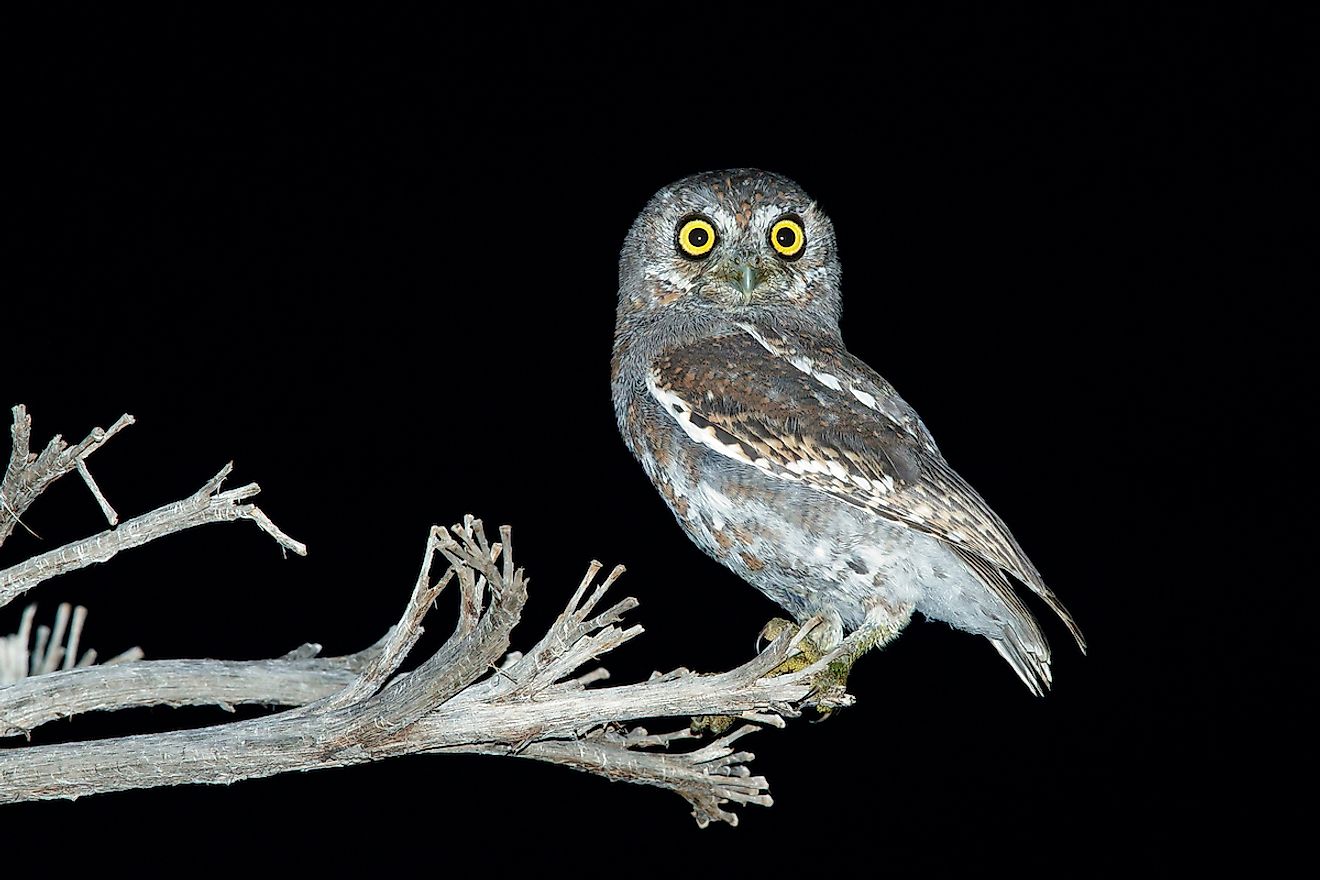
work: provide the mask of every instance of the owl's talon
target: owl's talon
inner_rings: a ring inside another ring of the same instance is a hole
[[[836,710],[852,704],[853,698],[846,691],[848,677],[858,655],[845,652],[829,663],[813,677],[813,691],[804,704],[817,710],[817,721],[826,719]]]
[[[708,732],[716,736],[721,735],[729,730],[736,719],[729,715],[706,715],[702,716],[693,716],[690,720],[689,729],[692,733],[697,734]]]
[[[767,622],[758,635],[758,652],[762,643],[773,642],[786,632],[796,632],[789,646],[792,654],[769,672],[766,676],[776,676],[794,673],[811,665],[829,653],[814,641],[813,634],[821,626],[828,623],[823,616],[817,615],[800,624],[784,618],[774,618]],[[697,734],[707,732],[716,735],[721,735],[731,728],[737,719],[729,715],[692,716],[688,729]],[[787,705],[776,709],[777,714],[786,717],[795,717],[798,713]]]
[[[789,630],[797,630],[789,644],[790,655],[766,674],[770,677],[797,672],[817,662],[829,652],[827,648],[818,642],[816,634],[823,626],[828,639],[828,622],[821,614],[810,618],[800,625],[781,618],[772,619],[761,630],[762,639],[773,641]]]
[[[798,625],[789,619],[776,617],[770,620],[763,626],[758,635],[757,648],[758,653],[762,648],[763,644],[771,643],[785,632],[796,629]]]
[[[804,643],[808,644],[808,650],[816,653],[816,660],[826,652],[826,646],[817,635],[817,630],[822,627],[828,627],[828,619],[823,615],[817,614],[807,619],[801,626],[799,630],[790,642],[790,648],[799,648]],[[826,640],[829,640],[828,629],[822,632]]]

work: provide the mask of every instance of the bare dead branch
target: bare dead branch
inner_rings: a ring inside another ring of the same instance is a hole
[[[380,694],[381,714],[379,723],[382,727],[405,728],[489,672],[509,649],[511,631],[517,625],[526,597],[527,582],[522,569],[513,567],[508,526],[501,529],[503,542],[492,547],[487,544],[480,521],[468,516],[462,524],[434,531],[439,552],[449,561],[458,578],[463,596],[461,606],[480,608],[485,588],[492,594],[491,600],[470,629],[460,626],[440,649],[411,672],[391,682]],[[503,570],[495,565],[501,551],[506,558]],[[487,588],[482,587],[480,578],[485,578]]]
[[[261,492],[256,482],[220,493],[219,487],[233,468],[230,462],[200,489],[188,498],[168,504],[122,523],[115,528],[33,557],[0,572],[0,607],[49,578],[96,563],[105,562],[123,550],[134,548],[166,535],[204,524],[249,519],[273,537],[282,547],[299,555],[306,555],[306,546],[283,533],[254,505],[239,503]]]
[[[680,669],[634,684],[595,688],[610,675],[594,661],[644,632],[624,619],[638,604],[631,596],[596,612],[624,567],[618,566],[599,584],[600,563],[594,561],[551,628],[524,654],[509,649],[527,597],[528,578],[513,562],[509,528],[501,527],[499,542],[488,542],[481,522],[469,516],[449,529],[433,527],[412,593],[399,621],[373,647],[349,657],[317,659],[318,646],[307,645],[273,661],[167,660],[92,667],[93,651],[76,660],[84,611],[61,609],[52,628],[37,626],[31,650],[32,614],[25,612],[20,631],[0,654],[1,663],[35,674],[0,690],[0,736],[23,736],[54,718],[141,705],[233,705],[253,703],[294,707],[267,716],[205,728],[93,741],[0,749],[0,803],[87,795],[118,790],[193,783],[226,783],[278,773],[348,765],[406,754],[462,752],[529,758],[675,791],[690,803],[699,825],[738,821],[728,805],[771,804],[766,780],[747,769],[754,756],[732,745],[759,725],[781,726],[807,705],[838,706],[852,698],[821,685],[824,667],[852,646],[848,643],[809,666],[780,674],[804,633],[784,632],[747,664],[722,674],[704,675]],[[172,532],[210,522],[249,518],[289,551],[307,552],[246,500],[260,491],[256,483],[221,492],[228,465],[192,496],[119,524],[110,530],[0,571],[0,607],[46,578],[97,562]],[[68,450],[57,436],[40,455],[29,454],[30,419],[16,406],[13,453],[0,488],[0,540],[50,481],[77,468],[112,526],[119,519],[84,465],[86,456],[132,419],[127,417]],[[445,643],[410,672],[399,672],[440,592],[452,582],[460,590],[458,620]],[[691,716],[724,716],[752,722],[710,742],[686,726]],[[684,727],[657,735],[629,724],[651,718],[683,718]],[[449,566],[437,579],[430,573],[438,557]],[[706,743],[686,751],[671,748],[690,739]]]
[[[0,638],[0,686],[11,684],[29,675],[31,657],[30,642],[33,622],[37,609],[35,604],[30,604],[23,612],[19,628],[16,634]]]
[[[150,667],[163,678],[122,699],[157,702],[171,675],[193,683],[187,701],[232,704],[261,690],[260,699],[302,700],[305,705],[272,716],[196,730],[0,751],[0,802],[83,795],[132,788],[189,783],[225,783],[288,771],[340,766],[413,753],[457,751],[527,757],[676,791],[690,802],[699,824],[737,820],[724,804],[770,804],[765,780],[751,775],[745,766],[752,756],[730,747],[751,725],[689,753],[646,751],[695,737],[685,730],[655,736],[640,730],[620,733],[619,725],[645,718],[721,715],[776,721],[812,697],[817,674],[835,655],[789,675],[765,675],[792,653],[794,633],[784,633],[748,664],[718,676],[681,672],[615,688],[588,688],[574,675],[580,666],[638,634],[641,627],[620,628],[618,621],[637,604],[629,598],[592,617],[592,612],[621,569],[592,591],[596,563],[552,628],[527,655],[510,655],[501,669],[494,664],[505,653],[526,596],[526,577],[512,563],[507,529],[497,545],[486,542],[480,521],[468,518],[459,526],[431,531],[425,561],[402,617],[353,676],[340,678],[332,695],[316,690],[344,670],[280,678],[271,676],[306,660],[224,665],[228,689],[221,693],[216,665],[174,666],[139,663],[124,669]],[[415,639],[422,618],[443,585],[453,579],[469,592],[463,602],[478,615],[474,624],[458,626],[445,645],[412,672],[386,680]],[[28,702],[20,719],[12,708],[3,713],[10,728],[29,728],[37,717]],[[61,688],[74,676],[95,672],[105,681],[115,677],[115,671],[76,670],[45,677]],[[438,553],[452,564],[435,584],[430,578],[431,557]],[[218,661],[173,661],[177,664],[214,664]]]
[[[55,435],[39,455],[30,453],[31,418],[21,404],[13,407],[12,443],[10,459],[0,484],[0,546],[6,540],[27,509],[53,482],[81,465],[93,491],[97,492],[85,467],[85,460],[121,430],[135,422],[131,415],[124,414],[108,429],[94,428],[84,440],[72,447],[67,446],[60,435]],[[109,506],[98,493],[98,501],[105,510]]]
[[[98,503],[109,525],[114,526],[118,524],[118,514],[109,503],[95,481],[86,465],[84,460],[79,459],[76,464],[76,468],[80,475]]]
[[[48,676],[58,670],[68,670],[93,666],[97,655],[94,650],[87,650],[79,660],[77,654],[86,617],[86,608],[62,603],[57,609],[53,627],[42,625],[36,627],[34,642],[32,624],[38,608],[33,603],[24,610],[18,632],[12,636],[0,637],[0,706],[10,691],[1,689],[32,676]],[[107,661],[105,665],[127,662],[138,659],[142,656],[141,648],[132,648]],[[0,736],[6,735],[3,731],[3,711],[0,711]]]
[[[733,751],[731,743],[757,728],[746,725],[700,750],[684,753],[638,751],[637,740],[623,737],[610,741],[597,736],[575,740],[551,740],[534,742],[513,753],[518,757],[536,759],[598,774],[612,780],[646,784],[673,790],[689,801],[699,826],[705,827],[713,821],[722,821],[737,826],[737,815],[720,807],[726,802],[771,806],[773,802],[765,777],[751,775],[745,764],[755,758],[751,753]],[[448,752],[500,755],[509,754],[507,748],[500,746],[474,745],[443,749]]]
[[[438,528],[432,527],[422,566],[408,605],[399,624],[391,628],[382,640],[383,649],[376,654],[355,680],[338,692],[327,696],[327,700],[321,708],[325,710],[333,710],[361,700],[375,693],[396,670],[423,632],[421,621],[441,591],[453,578],[455,571],[452,567],[433,585],[429,579],[432,561],[439,546]]]
[[[253,661],[189,660],[156,660],[117,665],[90,666],[26,678],[12,686],[0,688],[0,737],[27,736],[40,724],[84,713],[153,705],[184,706],[213,705],[228,709],[241,704],[300,706],[345,690],[380,652],[380,643],[364,651],[344,657],[313,659],[320,646],[313,646],[312,656]]]

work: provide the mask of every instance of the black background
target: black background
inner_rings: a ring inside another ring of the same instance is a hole
[[[855,709],[745,739],[777,800],[773,808],[740,807],[741,827],[698,831],[675,795],[516,760],[423,757],[231,785],[128,793],[0,810],[34,857],[56,838],[85,841],[99,862],[168,870],[196,863],[344,868],[343,854],[443,872],[464,851],[492,873],[530,858],[542,868],[573,864],[583,847],[599,847],[598,871],[628,870],[626,857],[673,860],[691,870],[1000,870],[1036,864],[1072,873],[1117,864],[1196,865],[1235,853],[1272,857],[1293,827],[1275,799],[1299,784],[1290,751],[1299,690],[1291,680],[1310,530],[1288,507],[1303,492],[1310,325],[1301,319],[1301,185],[1305,88],[1291,22],[1208,12],[936,13],[849,20],[804,7],[726,13],[683,5],[633,21],[507,12],[491,19],[406,14],[380,19],[268,12],[66,21],[17,30],[21,75],[7,89],[5,199],[13,230],[0,311],[0,403],[28,405],[38,443],[135,414],[139,422],[91,459],[94,475],[125,517],[188,494],[232,458],[235,484],[260,481],[262,509],[312,551],[288,560],[250,524],[199,528],[38,587],[43,620],[65,599],[90,607],[84,642],[107,655],[139,643],[150,657],[272,657],[310,640],[339,655],[371,644],[403,609],[429,526],[472,514],[513,526],[516,558],[533,576],[531,600],[514,644],[525,648],[560,609],[589,559],[629,565],[619,593],[638,596],[646,635],[606,659],[617,683],[680,665],[713,672],[743,661],[774,606],[687,543],[617,436],[607,385],[619,245],[629,224],[655,189],[688,173],[729,166],[767,167],[797,179],[835,220],[844,270],[844,338],[919,410],[952,463],[992,502],[1085,629],[1093,649],[1083,659],[1054,620],[1055,691],[1036,700],[982,640],[923,622],[854,673]],[[0,566],[104,527],[85,487],[70,477],[40,500],[0,554]],[[224,713],[158,708],[41,727],[33,743],[215,723]],[[0,632],[16,628],[20,601],[0,611]]]

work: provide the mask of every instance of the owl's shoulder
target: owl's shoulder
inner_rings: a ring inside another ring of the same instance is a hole
[[[803,421],[823,427],[845,423],[863,434],[896,432],[929,454],[939,456],[937,445],[919,416],[886,379],[847,349],[837,330],[800,324],[747,320],[733,321],[714,332],[658,353],[652,364],[653,374],[667,387],[704,397],[708,405],[741,410],[771,410],[783,421]]]

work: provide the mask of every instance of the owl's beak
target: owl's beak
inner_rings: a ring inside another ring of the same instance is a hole
[[[751,304],[754,294],[768,278],[765,267],[759,266],[755,258],[742,255],[731,256],[728,260],[715,268],[714,278],[721,282],[712,290],[719,291],[716,295],[722,298],[731,296],[733,305],[745,306]]]
[[[750,299],[752,293],[761,281],[755,269],[749,264],[744,263],[737,268],[735,278],[735,284],[744,297]]]

